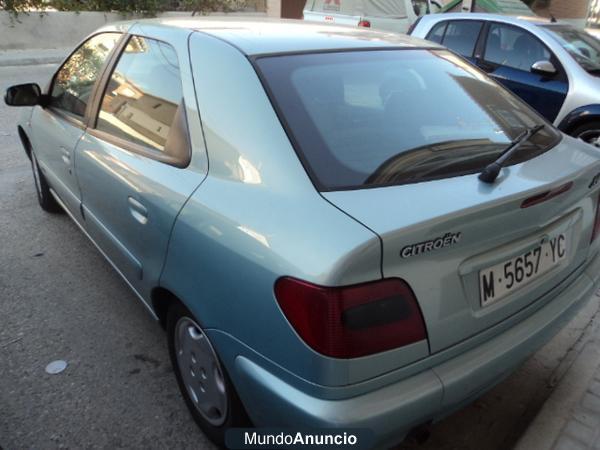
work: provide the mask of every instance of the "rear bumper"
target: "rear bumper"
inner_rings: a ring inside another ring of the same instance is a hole
[[[368,428],[376,432],[379,446],[391,445],[402,440],[410,429],[429,420],[435,420],[470,402],[503,379],[529,356],[557,333],[591,297],[600,284],[600,257],[596,256],[583,272],[554,299],[527,318],[501,334],[476,347],[442,363],[403,380],[365,394],[341,400],[328,400],[309,395],[286,383],[246,357],[238,356],[235,361],[236,387],[255,425],[274,427],[324,427]]]

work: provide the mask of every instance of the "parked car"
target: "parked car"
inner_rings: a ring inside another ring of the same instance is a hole
[[[600,147],[600,42],[588,34],[569,25],[539,18],[516,18],[498,15],[468,13],[464,14],[432,15],[422,18],[412,31],[412,35],[440,43],[466,58],[528,103],[562,131]]]
[[[168,18],[106,26],[83,41],[58,69],[45,89],[29,83],[8,88],[4,100],[11,106],[27,106],[17,130],[31,163],[39,205],[46,211],[65,210],[165,328],[176,380],[194,419],[213,441],[222,445],[226,429],[249,424],[272,427],[371,428],[380,447],[398,442],[412,429],[442,418],[498,383],[564,325],[600,285],[599,153],[595,148],[558,132],[532,109],[460,57],[438,45],[396,34],[312,24]]]
[[[340,25],[371,28],[402,33],[406,33],[412,24],[422,15],[437,11],[441,6],[437,1],[432,0],[308,0],[303,11],[304,20],[311,21],[333,23]]]

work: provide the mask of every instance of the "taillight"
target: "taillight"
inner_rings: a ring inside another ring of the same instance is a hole
[[[368,355],[403,346],[426,339],[426,331],[422,315],[413,292],[406,282],[397,278],[344,287],[323,287],[293,278],[285,277],[279,279],[275,285],[276,299],[289,322],[306,344],[321,354],[338,358],[350,358]]]
[[[569,182],[556,188],[552,190],[543,192],[535,195],[524,200],[521,204],[521,208],[527,208],[549,200],[569,191],[573,187],[573,182]]]
[[[595,220],[591,241],[592,243],[600,234],[600,194],[596,203],[596,209]]]
[[[371,25],[370,21],[366,20],[362,20],[358,22],[358,27],[362,27],[369,28],[371,27]]]

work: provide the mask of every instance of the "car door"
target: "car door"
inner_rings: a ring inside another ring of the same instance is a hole
[[[112,51],[122,36],[121,33],[110,32],[98,34],[88,39],[74,51],[55,74],[48,90],[48,106],[34,108],[31,120],[34,125],[32,136],[32,144],[40,167],[53,189],[76,220],[81,221],[80,210],[81,195],[74,170],[74,150],[83,134],[86,126],[86,112],[98,81]]]
[[[464,57],[474,64],[476,62],[475,55],[475,50],[483,28],[483,22],[475,20],[452,20],[441,22],[435,25],[427,35],[426,39],[443,45]]]
[[[563,104],[568,92],[568,80],[560,63],[550,50],[535,36],[527,30],[511,25],[491,22],[489,25],[483,47],[483,53],[478,62],[479,67],[516,94],[550,121],[554,122]],[[557,74],[553,76],[536,74],[531,71],[533,64],[540,61],[551,61],[557,70]]]
[[[132,35],[111,70],[106,72],[104,89],[98,97],[97,115],[77,149],[76,169],[82,195],[82,207],[87,232],[112,263],[142,298],[149,298],[150,289],[157,285],[166,251],[171,229],[178,213],[189,196],[205,177],[205,168],[193,164],[186,103],[195,104],[191,78],[185,63],[186,39],[178,51],[168,43],[147,37]],[[188,81],[184,89],[182,82],[182,71]]]

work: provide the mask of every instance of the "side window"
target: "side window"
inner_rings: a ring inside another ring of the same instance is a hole
[[[448,22],[444,21],[437,24],[429,33],[426,38],[428,40],[441,44],[443,39]]]
[[[483,23],[478,21],[466,20],[461,21],[453,21],[448,23],[444,36],[442,44],[452,50],[465,57],[472,57],[474,52],[475,48]]]
[[[107,85],[101,104],[96,128],[130,142],[163,152],[171,128],[182,100],[182,84],[176,51],[167,43],[133,35],[122,53]]]
[[[486,46],[484,59],[489,62],[508,67],[529,72],[533,64],[541,60],[551,60],[551,54],[543,44],[534,36],[527,31],[511,26],[500,24],[492,24],[489,30]]]
[[[102,68],[111,51],[122,35],[118,33],[103,33],[92,37],[84,43],[73,53],[56,74],[51,91],[51,106],[80,118],[84,117],[86,108],[91,96],[94,85],[101,73]]]

